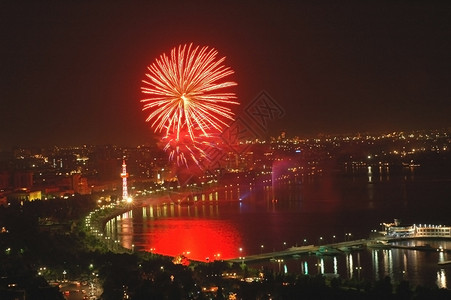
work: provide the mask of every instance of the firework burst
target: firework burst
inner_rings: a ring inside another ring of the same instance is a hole
[[[140,101],[144,103],[143,110],[152,110],[146,121],[150,122],[155,131],[163,132],[167,135],[174,131],[178,136],[182,131],[187,130],[191,138],[195,138],[195,128],[199,129],[205,136],[212,130],[220,131],[223,126],[227,126],[227,121],[233,120],[233,113],[227,105],[238,104],[234,93],[221,92],[224,88],[235,86],[236,82],[221,82],[224,78],[234,73],[230,68],[222,65],[225,57],[216,61],[217,51],[206,47],[194,47],[185,45],[171,50],[170,57],[163,53],[149,68],[141,91],[149,97]]]
[[[194,47],[190,44],[176,47],[171,50],[170,55],[162,54],[154,63],[150,65],[141,89],[146,98],[140,101],[144,103],[143,110],[151,111],[146,121],[150,123],[155,132],[163,133],[163,141],[167,141],[164,148],[169,154],[170,160],[175,160],[179,164],[187,164],[187,156],[198,164],[199,157],[205,157],[204,152],[199,145],[209,143],[208,139],[218,133],[233,120],[233,112],[229,106],[238,104],[234,93],[224,92],[224,89],[235,86],[235,82],[225,81],[225,78],[233,74],[233,70],[223,65],[225,57],[217,59],[218,52],[214,49],[206,47]]]

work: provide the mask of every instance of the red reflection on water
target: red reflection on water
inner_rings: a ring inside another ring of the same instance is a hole
[[[153,228],[150,234],[146,236],[144,242],[146,251],[150,251],[150,249],[156,253],[165,255],[174,256],[184,253],[190,259],[202,261],[208,260],[212,261],[216,259],[228,259],[237,257],[241,255],[239,248],[241,247],[241,237],[238,231],[231,225],[221,220],[181,219],[162,219],[149,221],[149,225]]]

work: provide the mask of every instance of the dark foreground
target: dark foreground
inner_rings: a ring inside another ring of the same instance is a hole
[[[0,208],[0,299],[70,299],[96,297],[107,300],[112,299],[451,299],[451,291],[434,287],[412,286],[406,281],[393,283],[388,277],[376,282],[357,281],[353,280],[348,281],[320,276],[316,277],[275,273],[268,269],[256,270],[248,269],[245,264],[216,261],[205,263],[190,262],[190,265],[174,263],[172,258],[146,253],[132,253],[124,251],[113,251],[86,230],[82,218],[95,208],[95,202],[89,197],[75,196],[67,199],[40,201]],[[79,283],[79,288],[64,290],[68,285],[67,281]],[[67,284],[55,286],[55,282]]]

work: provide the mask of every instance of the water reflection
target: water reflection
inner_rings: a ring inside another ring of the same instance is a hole
[[[440,288],[447,288],[446,275],[445,270],[443,269],[439,269],[441,270],[437,271],[437,286]]]
[[[419,284],[429,286],[437,285],[440,288],[448,288],[447,283],[447,276],[449,276],[450,269],[449,265],[441,266],[437,265],[437,262],[442,261],[442,255],[446,261],[448,254],[443,252],[432,252],[397,249],[366,249],[364,250],[333,256],[321,256],[309,255],[293,258],[284,258],[284,262],[288,272],[315,276],[318,274],[335,274],[344,279],[365,279],[373,281],[382,280],[387,276],[391,277],[392,283],[398,283],[403,280],[408,280],[411,284],[415,285]],[[267,262],[256,262],[248,265],[255,268],[270,267],[275,272],[279,272],[279,267]],[[451,243],[449,240],[447,243],[448,247]]]
[[[202,261],[233,258],[245,255],[247,251],[242,251],[248,246],[242,238],[242,234],[232,223],[222,219],[221,206],[216,202],[208,202],[198,205],[148,205],[120,215],[106,223],[106,232],[113,246],[119,241],[124,248],[149,251],[172,256],[184,253],[193,259]],[[436,285],[442,288],[447,288],[447,275],[450,271],[448,266],[439,268],[437,263],[449,260],[451,256],[445,251],[430,252],[391,248],[393,249],[370,249],[348,253],[331,257],[301,256],[301,260],[293,258],[285,258],[272,266],[275,272],[285,272],[316,275],[317,274],[335,274],[343,278],[366,278],[370,280],[379,280],[388,275],[395,283],[405,279],[410,281],[414,284]],[[429,244],[433,248],[451,249],[451,241],[404,241],[396,244],[413,246]],[[249,264],[249,266],[259,268],[266,263]],[[246,203],[239,202],[238,207],[239,212]]]
[[[212,191],[188,193],[183,195],[171,194],[171,205],[147,205],[133,210],[132,216],[119,216],[108,223],[106,229],[112,243],[119,239],[123,246],[129,248],[134,244],[136,249],[172,255],[189,252],[191,257],[201,260],[218,258],[230,258],[260,253],[262,244],[265,252],[282,249],[282,245],[287,247],[305,245],[324,237],[323,243],[340,242],[352,232],[352,239],[367,237],[374,225],[402,214],[404,220],[418,222],[418,210],[423,216],[422,223],[434,219],[449,219],[449,199],[442,195],[449,195],[450,186],[440,181],[419,181],[417,177],[405,177],[387,169],[383,178],[381,168],[375,167],[369,171],[366,167],[349,177],[306,177],[295,184],[258,186],[254,185],[229,186]],[[434,253],[396,249],[367,250],[344,254],[334,257],[321,257],[309,256],[296,259],[284,258],[284,265],[270,263],[276,272],[280,270],[305,274],[330,273],[337,274],[342,278],[365,278],[376,280],[389,276],[394,280],[408,279],[413,284],[424,284],[446,286],[446,277],[450,271],[449,265],[439,268],[436,262],[450,260],[447,252]],[[449,242],[443,244],[446,249],[451,249]],[[423,199],[434,199],[433,205]]]
[[[384,274],[386,274],[386,276],[390,276],[392,279],[394,274],[393,271],[393,263],[392,250],[383,250],[382,255],[383,253],[383,262]]]
[[[309,273],[308,269],[308,265],[307,261],[303,261],[305,262],[302,264],[301,263],[302,268],[302,272],[304,275],[308,275]]]
[[[347,254],[346,255],[346,259],[347,277],[349,278],[353,278],[353,273],[354,269],[353,264],[353,257],[351,253]]]
[[[372,256],[372,262],[373,266],[374,274],[373,273],[374,278],[378,278],[380,277],[379,272],[379,258],[378,253],[380,252],[376,250],[371,252]]]
[[[226,223],[216,220],[175,219],[168,222],[161,222],[157,219],[152,226],[159,227],[159,230],[164,232],[164,234],[148,234],[144,236],[142,242],[138,245],[140,248],[149,249],[153,248],[158,253],[172,256],[183,253],[187,254],[189,258],[203,261],[207,260],[226,259],[236,256],[238,250],[233,246],[241,243],[241,242],[233,227]]]
[[[325,273],[324,268],[325,264],[324,263],[324,259],[322,258],[317,262],[318,272],[319,274],[323,274]]]
[[[333,264],[334,262],[334,274],[338,274],[338,262],[337,257],[334,257]]]
[[[233,225],[225,221],[216,219],[219,214],[219,208],[217,203],[213,203],[191,206],[171,205],[150,205],[130,211],[110,220],[106,225],[106,235],[116,242],[120,241],[121,246],[125,248],[148,251],[165,255],[174,256],[184,253],[191,259],[203,261],[210,261],[220,259],[229,259],[238,256],[239,249],[235,245],[242,244],[240,234]],[[136,226],[139,219],[140,226]],[[135,226],[137,230],[133,231]]]

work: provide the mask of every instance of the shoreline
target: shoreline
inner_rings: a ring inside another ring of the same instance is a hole
[[[105,235],[105,227],[108,222],[120,215],[128,212],[134,209],[154,205],[168,206],[173,205],[189,206],[209,204],[214,201],[215,203],[220,204],[235,202],[240,202],[240,200],[233,201],[233,200],[219,202],[218,200],[196,200],[191,203],[181,202],[175,202],[172,200],[168,201],[167,196],[160,197],[156,195],[142,199],[136,198],[134,203],[131,204],[122,202],[109,209],[113,210],[103,216],[97,216],[97,224],[101,225],[96,229]],[[319,245],[309,245],[309,247],[296,247],[300,249],[293,249],[293,247],[283,250],[258,254],[250,255],[246,257],[245,261],[259,260],[263,260],[276,257],[280,257],[298,254],[295,250],[299,250],[303,254],[307,252],[312,252],[312,249],[316,251]],[[408,250],[431,250],[438,251],[438,249],[432,249],[420,246],[404,247],[400,247],[390,244],[393,242],[409,240],[450,240],[450,237],[438,237],[413,237],[393,238],[387,239],[382,237],[380,238],[388,242],[387,248],[402,248]],[[322,245],[335,248],[343,244],[362,245],[371,248],[368,244],[379,239],[377,238],[364,238],[366,239],[361,239],[327,245]],[[243,258],[233,258],[227,259],[224,261],[237,262],[243,262]],[[451,249],[445,249],[441,252],[451,252]],[[122,247],[124,250],[135,251],[132,249]],[[173,257],[173,256],[162,254],[158,254],[163,256]],[[108,241],[101,240],[108,246]],[[149,252],[147,251],[139,251],[142,252]]]

